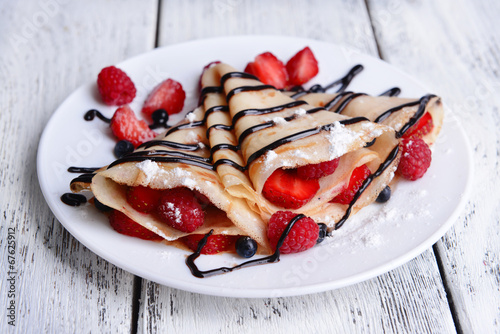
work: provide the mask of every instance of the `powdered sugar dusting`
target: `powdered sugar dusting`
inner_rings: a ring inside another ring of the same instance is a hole
[[[300,116],[306,115],[307,113],[307,111],[306,110],[302,108],[297,108],[299,109],[295,110],[295,115]]]
[[[145,174],[147,183],[148,182],[150,182],[153,177],[157,175],[160,169],[158,165],[154,162],[150,160],[144,160],[144,161],[137,163],[136,166],[139,169]]]
[[[330,155],[330,159],[333,159],[347,153],[349,146],[358,138],[357,134],[344,126],[344,125],[337,121],[333,123],[329,130],[327,137],[330,143],[329,150]]]

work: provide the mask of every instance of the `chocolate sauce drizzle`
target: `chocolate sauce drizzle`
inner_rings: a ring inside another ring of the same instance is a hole
[[[402,90],[398,87],[394,87],[378,95],[381,96],[396,97],[400,95],[401,91]]]
[[[279,262],[280,260],[280,249],[284,241],[297,221],[298,221],[306,216],[302,214],[298,214],[289,222],[279,239],[276,247],[276,251],[271,255],[266,257],[247,261],[233,267],[222,267],[204,271],[199,270],[194,261],[200,256],[202,248],[204,247],[209,237],[213,233],[213,229],[202,238],[198,244],[197,250],[186,259],[186,263],[194,277],[203,278],[225,273],[244,268],[264,264]]]
[[[64,193],[60,198],[62,202],[70,206],[79,206],[87,202],[87,200],[85,196],[80,194],[70,193]]]
[[[111,119],[106,117],[99,111],[95,109],[90,109],[85,113],[84,118],[87,121],[92,121],[96,116],[101,120],[108,124],[111,123]]]

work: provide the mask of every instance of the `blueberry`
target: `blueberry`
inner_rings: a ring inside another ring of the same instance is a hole
[[[151,115],[153,122],[152,126],[149,127],[153,129],[161,127],[167,127],[167,123],[169,119],[169,115],[165,109],[157,109]]]
[[[390,199],[391,195],[391,188],[388,186],[386,186],[382,192],[379,195],[376,200],[379,203],[384,203],[388,201]]]
[[[256,254],[257,248],[257,242],[253,239],[247,236],[243,236],[239,238],[238,238],[235,245],[237,254],[242,257],[246,258],[250,258]]]
[[[318,238],[316,242],[318,244],[322,242],[327,235],[327,225],[323,223],[319,223],[319,233]]]
[[[98,202],[97,198],[94,198],[94,204],[97,209],[102,212],[108,212],[114,209],[110,208],[112,207],[107,206],[99,201]]]
[[[114,153],[117,158],[120,158],[127,154],[131,153],[134,151],[134,147],[132,143],[126,140],[122,140],[116,143],[114,150]]]

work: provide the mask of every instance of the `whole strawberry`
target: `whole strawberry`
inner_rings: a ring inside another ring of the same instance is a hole
[[[301,252],[313,247],[317,242],[319,235],[319,226],[310,217],[304,217],[296,222],[285,239],[280,249],[280,254],[285,254]],[[276,249],[278,242],[286,227],[297,214],[289,211],[278,211],[271,216],[268,226],[267,236],[273,250]]]
[[[201,254],[205,254],[210,255],[219,253],[225,251],[229,250],[233,250],[235,246],[236,236],[232,236],[219,234],[208,236],[207,242],[201,251]],[[205,235],[201,234],[192,234],[182,238],[182,240],[191,250],[196,251],[198,247],[198,244]]]
[[[429,147],[421,138],[413,137],[409,138],[404,138],[401,140],[400,149],[402,149],[402,153],[397,172],[407,180],[416,180],[420,178],[425,174],[431,163],[431,151]]]
[[[175,188],[164,191],[158,203],[157,212],[161,220],[166,224],[180,231],[189,233],[193,232],[204,223],[204,213],[199,202],[196,198],[194,193],[190,189],[179,187],[181,188]]]
[[[162,240],[162,237],[147,229],[130,218],[121,212],[114,209],[109,216],[109,222],[113,229],[122,234],[146,240]]]
[[[120,69],[113,66],[110,66],[102,69],[98,76],[97,83],[98,89],[105,104],[118,106],[127,104],[133,101],[136,95],[136,89],[134,84],[125,72]]]

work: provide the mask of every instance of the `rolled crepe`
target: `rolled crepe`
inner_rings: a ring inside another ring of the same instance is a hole
[[[207,117],[209,138],[215,165],[227,192],[237,198],[244,198],[253,210],[266,220],[275,212],[283,209],[264,198],[262,191],[266,181],[274,171],[280,168],[294,168],[340,158],[340,164],[334,173],[320,179],[320,189],[310,201],[300,208],[292,211],[305,214],[326,223],[331,229],[343,218],[374,201],[393,176],[399,160],[398,143],[395,132],[392,128],[371,122],[363,117],[354,118],[329,112],[323,108],[316,108],[303,101],[296,101],[271,86],[263,84],[253,76],[238,71],[226,64],[218,64],[205,71],[202,80],[202,100],[206,110],[212,111]],[[364,164],[368,166],[373,175],[369,184],[358,199],[349,206],[329,202],[347,186],[353,169]]]
[[[137,211],[127,203],[126,194],[127,187],[142,186],[162,190],[180,187],[185,187],[205,195],[213,205],[205,208],[205,223],[191,234],[204,234],[213,229],[215,234],[240,235],[250,236],[260,244],[260,251],[265,253],[270,251],[266,235],[266,225],[259,215],[249,208],[246,202],[240,198],[234,198],[225,191],[220,179],[211,162],[210,150],[206,136],[205,111],[201,108],[197,108],[186,116],[182,122],[151,141],[143,144],[136,150],[99,171],[93,177],[90,187],[95,197],[102,203],[112,208],[120,211],[141,225],[163,237],[166,241],[173,241],[188,234],[175,229],[165,224],[153,213],[142,213]],[[72,186],[76,191],[86,185],[76,184]]]
[[[444,112],[442,103],[439,97],[432,95],[428,95],[424,96],[419,99],[413,99],[384,96],[370,96],[365,94],[349,92],[337,93],[339,94],[317,93],[309,93],[301,96],[297,99],[305,101],[313,106],[322,107],[333,112],[352,117],[365,117],[375,122],[389,126],[396,130],[398,136],[401,136],[426,113],[430,114],[432,118],[434,126],[430,132],[422,137],[425,142],[430,145],[435,141],[440,131],[443,122]]]

